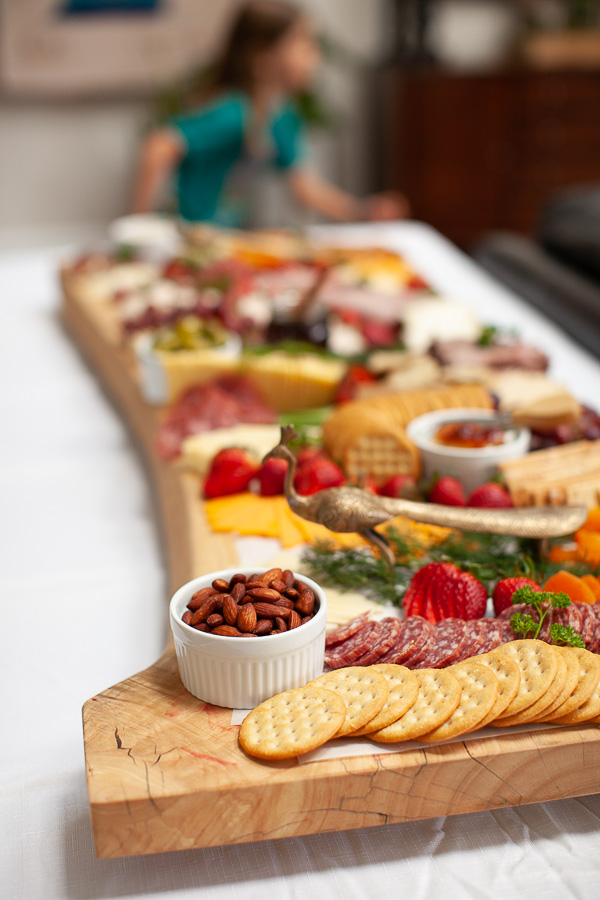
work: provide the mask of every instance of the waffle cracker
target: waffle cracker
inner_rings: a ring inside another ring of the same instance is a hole
[[[574,652],[574,648],[564,647],[556,647],[557,651],[565,660],[567,667],[567,676],[566,676],[563,689],[556,699],[536,717],[533,721],[545,720],[562,706],[567,699],[572,695],[580,680],[581,667],[578,655]]]
[[[520,712],[509,716],[502,715],[496,722],[492,723],[497,727],[508,727],[512,725],[518,725],[525,724],[534,720],[552,705],[557,698],[562,694],[566,684],[568,671],[566,657],[557,650],[557,668],[555,676],[551,684],[538,700]]]
[[[469,660],[455,667],[449,667],[453,675],[459,680],[462,689],[459,704],[449,718],[439,727],[421,736],[419,740],[426,743],[446,740],[469,732],[479,727],[480,722],[484,719],[493,707],[498,696],[499,687],[497,678],[491,667]]]
[[[519,664],[521,671],[521,678],[518,692],[505,711],[497,719],[514,715],[535,703],[548,689],[554,680],[558,666],[558,655],[553,647],[539,640],[527,639],[511,641],[490,652],[490,656],[502,653],[512,658]]]
[[[360,735],[365,735],[381,729],[395,721],[407,712],[414,703],[417,697],[419,689],[419,683],[415,674],[404,666],[392,664],[379,664],[370,667],[384,676],[388,684],[388,697],[380,712],[364,726],[353,734]]]
[[[476,661],[489,667],[494,673],[498,682],[498,694],[493,706],[477,727],[482,729],[505,711],[518,692],[521,677],[520,668],[517,662],[507,655],[498,654],[493,656],[489,653],[476,657]],[[459,663],[454,668],[458,668],[464,664]]]
[[[261,704],[249,713],[242,723],[239,734],[239,744],[245,752],[260,759],[286,759],[308,752],[320,746],[336,734],[344,721],[346,713],[345,705],[339,694],[324,688],[308,686],[278,694]]]
[[[549,716],[544,716],[543,721],[557,722],[573,714],[584,707],[592,698],[600,682],[600,657],[582,648],[569,648],[577,655],[580,665],[579,680],[572,694],[557,708]],[[575,724],[572,722],[561,722],[559,724]],[[584,715],[589,712],[589,708],[584,711]],[[580,722],[586,719],[579,719]]]
[[[450,717],[460,702],[461,685],[458,679],[448,670],[422,669],[414,671],[419,683],[419,692],[414,703],[405,714],[388,726],[368,736],[375,741],[386,743],[394,743],[416,739],[438,727]]]
[[[346,717],[335,736],[340,737],[351,733],[361,728],[365,725],[380,712],[388,697],[388,683],[385,677],[373,667],[350,666],[329,672],[312,681],[309,686],[321,687],[336,692],[342,699],[346,707]]]

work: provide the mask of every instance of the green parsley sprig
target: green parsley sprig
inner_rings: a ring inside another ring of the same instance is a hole
[[[518,612],[514,613],[510,621],[513,630],[526,639],[530,634],[533,639],[538,638],[543,624],[551,608],[561,609],[569,607],[572,601],[566,593],[558,592],[535,591],[531,586],[525,586],[515,591],[512,597],[512,604],[526,604],[531,607],[533,612],[537,614],[537,619],[530,614]],[[571,626],[565,626],[557,623],[550,626],[550,635],[552,643],[559,643],[579,647],[585,647],[583,640],[574,630]]]

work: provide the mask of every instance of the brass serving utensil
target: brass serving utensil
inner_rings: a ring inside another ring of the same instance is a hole
[[[292,510],[305,519],[323,525],[333,532],[348,533],[356,532],[379,548],[390,565],[394,565],[394,557],[384,537],[375,531],[375,527],[399,515],[406,516],[418,522],[472,532],[498,534],[541,540],[573,533],[584,523],[588,510],[583,506],[555,506],[497,509],[454,507],[375,495],[358,487],[345,485],[326,489],[309,496],[301,496],[294,488],[294,478],[297,462],[287,444],[297,435],[293,426],[282,426],[280,443],[265,456],[285,459],[288,463],[284,487],[285,496]]]

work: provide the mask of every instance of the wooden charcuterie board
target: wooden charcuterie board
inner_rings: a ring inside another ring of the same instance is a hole
[[[90,699],[82,708],[88,791],[97,856],[115,857],[245,842],[394,823],[596,793],[600,785],[600,728],[594,725],[565,727],[480,739],[475,736],[461,742],[396,753],[334,759],[300,765],[294,760],[268,764],[248,757],[237,746],[237,727],[230,725],[231,711],[200,702],[186,691],[180,681],[174,651],[171,646],[154,665]],[[109,309],[73,296],[65,282],[63,322],[130,427],[142,451],[155,490],[173,590],[191,578],[238,562],[232,537],[211,533],[198,497],[198,480],[156,457],[152,444],[161,413],[141,400],[130,352],[120,344]]]

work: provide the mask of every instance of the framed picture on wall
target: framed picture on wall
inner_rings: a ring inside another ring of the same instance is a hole
[[[226,23],[236,5],[235,0],[91,0],[5,0],[0,5],[0,91],[6,96],[57,99],[102,96],[131,96],[148,94],[173,81],[212,58],[218,48]]]

